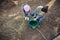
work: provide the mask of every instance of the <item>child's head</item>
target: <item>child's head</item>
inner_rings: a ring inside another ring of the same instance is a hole
[[[47,13],[48,9],[48,6],[46,6],[42,8],[41,11]]]
[[[28,4],[24,4],[26,5],[23,5],[23,8],[24,12],[30,12],[31,9],[29,5]]]

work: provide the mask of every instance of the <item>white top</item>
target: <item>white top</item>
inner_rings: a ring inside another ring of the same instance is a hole
[[[38,6],[35,10],[35,14],[40,15],[42,15],[41,10],[43,7],[44,6]]]

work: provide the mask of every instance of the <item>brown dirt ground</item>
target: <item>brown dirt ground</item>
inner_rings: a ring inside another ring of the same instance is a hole
[[[0,40],[46,40],[41,36],[41,34],[37,31],[30,28],[29,28],[29,26],[27,25],[27,22],[24,21],[24,18],[23,18],[22,11],[21,11],[21,5],[24,4],[26,1],[23,1],[23,0],[18,0],[19,1],[19,4],[18,5],[16,5],[11,1],[11,2],[9,1],[8,2],[7,1],[1,4],[0,6]],[[40,27],[38,29],[41,30],[42,32],[48,40],[50,40],[54,35],[56,35],[57,33],[60,32],[59,30],[60,30],[60,4],[59,3],[60,1],[58,0],[56,0],[52,7],[50,9],[47,14],[46,17],[42,23],[40,23]],[[44,6],[51,1],[50,0],[34,0],[32,1],[32,0],[28,0],[27,3],[32,7],[33,11],[37,6],[42,5]],[[23,22],[24,22],[24,23]],[[23,25],[24,24],[24,25]]]

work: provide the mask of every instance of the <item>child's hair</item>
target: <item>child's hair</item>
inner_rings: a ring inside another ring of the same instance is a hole
[[[22,9],[23,9],[24,12],[30,12],[30,8],[31,9],[29,5],[28,4],[24,4]]]
[[[48,10],[48,6],[46,6],[42,8],[41,11],[45,12],[46,14]]]

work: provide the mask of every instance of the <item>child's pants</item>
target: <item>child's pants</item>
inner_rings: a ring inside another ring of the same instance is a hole
[[[38,22],[42,22],[44,18],[42,17],[44,16],[40,16],[37,20]]]

